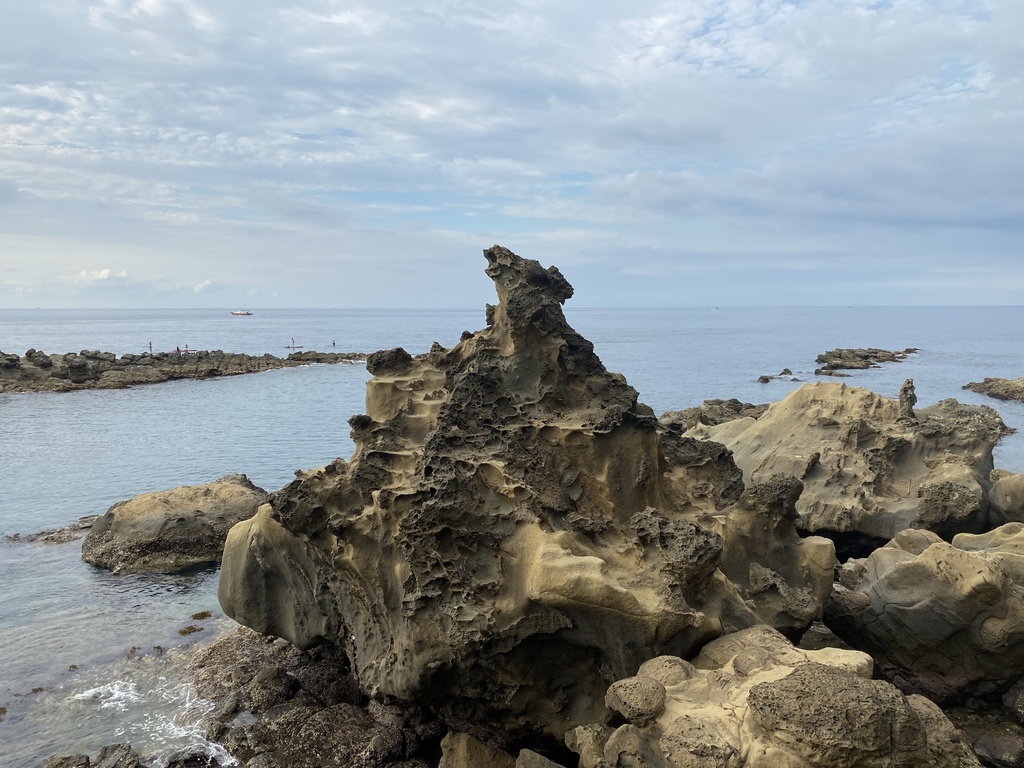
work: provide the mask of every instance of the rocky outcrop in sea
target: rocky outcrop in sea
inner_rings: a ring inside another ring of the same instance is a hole
[[[961,388],[1002,400],[1011,400],[1024,402],[1024,377],[1016,379],[986,378],[981,382],[973,382],[966,384]]]
[[[293,352],[283,359],[269,354],[260,356],[204,350],[125,354],[119,358],[112,352],[83,350],[79,353],[49,354],[30,348],[23,356],[0,351],[0,392],[63,392],[84,389],[119,389],[135,385],[157,383],[181,379],[204,379],[315,364],[357,363],[366,360],[363,353]]]

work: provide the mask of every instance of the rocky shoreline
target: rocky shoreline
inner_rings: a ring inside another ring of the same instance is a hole
[[[363,363],[366,358],[366,354],[355,352],[293,352],[283,359],[267,353],[261,356],[205,350],[130,354],[124,354],[119,358],[112,352],[84,350],[78,353],[48,354],[31,348],[22,356],[0,352],[0,393],[63,392],[86,389],[119,389],[142,384],[150,384],[182,379],[203,379],[252,373],[315,364]]]
[[[647,768],[859,768],[888,765],[964,768],[982,765],[1024,767],[1024,477],[994,468],[993,447],[1008,429],[994,409],[947,400],[919,409],[912,379],[894,400],[837,381],[806,384],[770,406],[723,399],[656,417],[621,375],[609,372],[560,311],[573,290],[560,273],[498,246],[484,251],[499,303],[487,308],[487,328],[415,357],[398,348],[368,355],[366,413],[351,417],[354,455],[308,471],[267,497],[226,535],[218,596],[225,613],[246,627],[197,652],[191,662],[198,692],[215,703],[206,733],[248,768],[400,767]],[[1001,714],[996,736],[965,736],[938,705]],[[191,765],[220,765],[200,754]]]

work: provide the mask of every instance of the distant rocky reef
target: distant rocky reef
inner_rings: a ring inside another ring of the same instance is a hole
[[[180,379],[204,379],[265,371],[314,364],[356,363],[365,361],[365,354],[356,352],[330,353],[312,351],[294,352],[283,358],[267,354],[261,356],[206,350],[133,354],[124,354],[119,358],[112,352],[84,350],[78,353],[49,354],[30,348],[23,356],[0,352],[0,392],[62,392],[84,389],[121,389],[135,385],[157,383]]]
[[[901,351],[892,351],[876,348],[839,348],[817,355],[816,362],[823,365],[814,371],[815,375],[824,376],[846,376],[839,371],[848,370],[859,370],[878,367],[883,363],[901,362],[908,356],[920,350],[911,347]]]
[[[1024,377],[1015,379],[991,378],[986,378],[981,382],[973,382],[966,384],[961,388],[1002,400],[1011,400],[1024,402]]]

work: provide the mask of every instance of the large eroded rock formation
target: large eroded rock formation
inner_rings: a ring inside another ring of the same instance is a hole
[[[486,329],[414,358],[399,348],[368,357],[367,415],[353,417],[354,457],[304,474],[229,534],[220,584],[220,600],[227,614],[261,632],[279,635],[304,648],[326,641],[344,646],[362,690],[374,696],[437,705],[451,724],[498,722],[507,732],[544,730],[554,735],[602,716],[605,688],[659,653],[685,656],[713,637],[754,624],[756,617],[718,567],[724,540],[710,529],[713,514],[739,500],[743,487],[740,472],[723,446],[664,430],[621,375],[606,372],[590,344],[567,325],[560,306],[573,292],[561,274],[497,246],[484,252],[500,303],[488,308]],[[691,522],[704,514],[708,528]]]
[[[759,483],[778,473],[799,477],[806,488],[796,504],[802,529],[837,536],[864,536],[878,546],[906,528],[929,528],[947,539],[960,532],[982,532],[1002,519],[990,515],[988,499],[993,447],[1007,428],[995,411],[985,406],[964,405],[950,399],[916,411],[912,382],[907,381],[897,401],[869,391],[839,383],[804,384],[758,418],[739,418],[713,426],[698,425],[686,433],[718,441],[730,448],[748,483]]]

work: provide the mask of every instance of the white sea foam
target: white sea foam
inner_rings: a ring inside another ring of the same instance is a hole
[[[75,695],[73,699],[80,701],[94,701],[102,708],[112,708],[123,712],[133,705],[143,701],[143,697],[135,683],[128,681],[119,680],[92,688]]]

